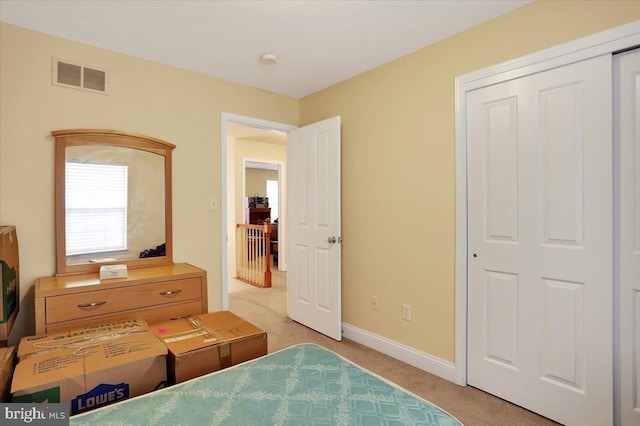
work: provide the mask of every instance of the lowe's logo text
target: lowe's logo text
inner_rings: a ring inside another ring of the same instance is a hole
[[[121,383],[116,385],[106,384],[101,384],[85,394],[79,395],[72,401],[72,414],[75,414],[83,412],[106,405],[110,404],[117,401],[129,398],[129,385],[125,383]]]

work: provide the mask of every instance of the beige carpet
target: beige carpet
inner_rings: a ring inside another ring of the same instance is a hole
[[[555,425],[556,423],[470,386],[462,387],[435,376],[347,339],[337,342],[289,319],[286,315],[286,273],[274,271],[272,288],[262,289],[257,288],[239,291],[229,295],[230,310],[265,330],[268,336],[268,351],[273,352],[295,344],[308,342],[318,344],[337,353],[371,371],[395,383],[444,409],[468,426],[483,425]]]

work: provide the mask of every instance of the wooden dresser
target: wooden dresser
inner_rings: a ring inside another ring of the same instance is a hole
[[[248,224],[253,224],[255,225],[264,223],[266,219],[269,219],[271,214],[271,208],[247,208],[247,213],[246,217],[248,218]]]
[[[185,263],[171,265],[133,269],[129,269],[127,278],[100,280],[98,273],[56,277],[45,277],[37,279],[35,289],[35,312],[36,334],[44,334],[68,329],[75,326],[82,326],[100,323],[125,317],[140,316],[149,323],[159,322],[190,315],[207,313],[207,287],[206,271]]]

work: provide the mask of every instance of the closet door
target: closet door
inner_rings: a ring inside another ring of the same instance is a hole
[[[612,422],[612,189],[611,56],[606,55],[478,89],[467,94],[468,204],[468,383],[486,391],[567,425],[606,425]]]
[[[614,56],[616,80],[615,90],[616,124],[619,128],[616,140],[618,168],[616,187],[617,202],[619,206],[616,212],[616,246],[619,263],[619,272],[616,276],[620,290],[619,297],[620,339],[620,361],[618,373],[621,391],[619,395],[621,416],[618,423],[624,425],[640,425],[640,239],[640,51],[637,50]]]

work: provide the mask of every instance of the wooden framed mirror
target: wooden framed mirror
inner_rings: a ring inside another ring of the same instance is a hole
[[[172,264],[172,194],[171,155],[175,145],[152,137],[131,133],[112,130],[96,130],[75,129],[52,131],[56,145],[55,152],[56,276],[97,272],[103,264],[126,264],[128,268],[137,268]]]

